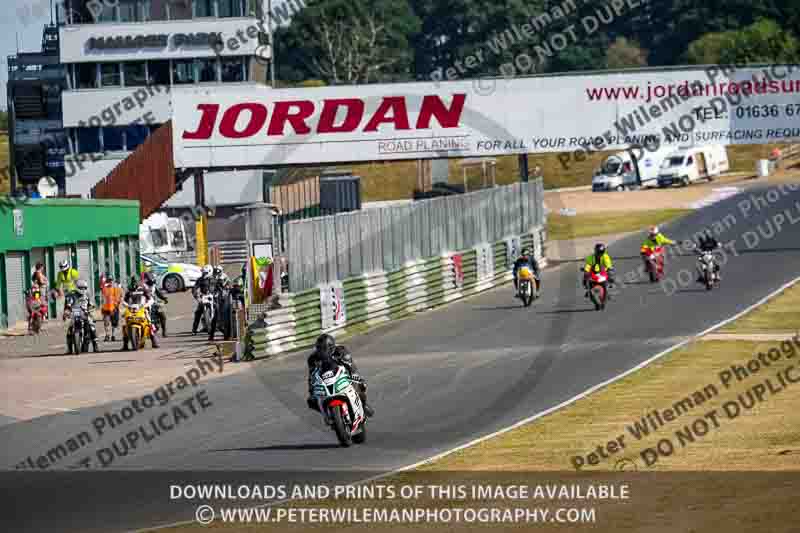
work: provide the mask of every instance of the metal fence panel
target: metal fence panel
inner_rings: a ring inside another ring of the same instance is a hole
[[[368,219],[365,213],[354,212],[354,213],[345,215],[347,222],[347,233],[350,250],[351,252],[349,265],[350,271],[349,277],[358,276],[365,271],[363,258],[366,247],[362,234],[362,229],[365,225]]]
[[[526,231],[543,222],[542,196],[543,188],[541,180],[528,183],[522,183],[464,194],[421,201],[412,204],[291,222],[286,225],[287,247],[289,252],[291,289],[297,291],[311,288],[319,284],[361,275],[366,272],[397,270],[409,261],[437,256],[447,251],[465,250],[481,244],[494,242]]]
[[[337,277],[328,277],[328,281],[332,281],[336,279],[344,279],[343,277],[339,277],[339,275],[346,277],[350,272],[350,257],[352,252],[350,245],[347,227],[348,223],[347,215],[336,215],[332,217],[332,225],[334,229],[335,248],[331,257],[332,263],[336,265]]]
[[[392,270],[400,268],[404,265],[405,261],[404,252],[404,237],[402,229],[402,211],[398,209],[391,210],[392,216],[391,230],[393,238],[393,266]]]
[[[392,213],[391,209],[380,209],[380,234],[382,257],[381,265],[383,270],[388,271],[393,269],[394,244],[393,239],[394,237],[391,229],[392,225]]]
[[[412,208],[409,204],[400,208],[399,211],[401,215],[401,233],[403,240],[403,264],[412,261],[416,259],[412,245],[413,236],[412,213]]]

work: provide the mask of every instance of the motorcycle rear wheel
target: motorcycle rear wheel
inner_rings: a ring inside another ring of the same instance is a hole
[[[353,440],[348,428],[346,429],[341,406],[336,406],[331,413],[334,429],[341,446],[348,447],[351,445]]]

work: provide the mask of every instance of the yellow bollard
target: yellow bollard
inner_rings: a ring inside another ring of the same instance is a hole
[[[200,267],[209,264],[208,259],[207,230],[207,215],[204,213],[196,223],[196,247],[197,263]]]

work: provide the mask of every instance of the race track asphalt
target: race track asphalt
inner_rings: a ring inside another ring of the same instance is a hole
[[[212,405],[125,457],[116,457],[109,468],[126,469],[122,473],[2,474],[5,502],[17,502],[15,530],[121,531],[192,519],[195,503],[170,499],[167,485],[191,479],[268,483],[312,481],[351,481],[412,464],[502,428],[561,403],[733,315],[800,275],[800,192],[784,189],[753,188],[663,227],[669,237],[682,241],[707,224],[728,224],[720,241],[734,241],[736,256],[729,249],[721,287],[709,292],[693,281],[671,293],[669,285],[625,282],[626,273],[638,270],[641,236],[628,237],[610,247],[622,286],[604,312],[594,312],[580,287],[577,262],[546,270],[543,280],[544,294],[530,309],[523,309],[507,286],[375,330],[347,342],[370,386],[370,399],[378,414],[369,424],[368,444],[339,449],[335,437],[305,405],[305,354],[288,354],[251,365],[250,370],[220,377],[202,386]],[[29,455],[37,456],[83,430],[91,430],[93,419],[124,404],[116,403],[11,424],[0,428],[3,464],[10,469]],[[667,276],[673,279],[680,269],[694,270],[695,257],[689,253],[668,259]],[[111,436],[60,460],[56,466],[62,468],[112,443]],[[764,237],[778,212],[793,215],[772,238]],[[752,196],[763,197],[764,204],[745,213],[739,204]],[[126,429],[150,419],[145,412]],[[612,201],[612,196],[598,195],[598,201]],[[569,457],[564,456],[564,470],[570,469]],[[761,238],[753,247],[752,234]]]

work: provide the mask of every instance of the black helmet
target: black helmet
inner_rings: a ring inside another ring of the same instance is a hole
[[[129,281],[128,285],[128,289],[131,291],[135,291],[137,289],[139,285],[136,276],[132,276]]]
[[[143,274],[144,279],[144,282],[148,285],[152,286],[157,282],[153,273],[149,271],[148,271]]]
[[[523,248],[521,252],[521,256],[526,257],[530,256],[530,250],[527,248]]]
[[[317,338],[315,346],[317,353],[321,356],[326,357],[330,357],[333,353],[336,347],[335,339],[331,335],[327,334],[322,334]]]
[[[595,251],[595,255],[602,255],[606,252],[606,248],[605,244],[601,243],[597,243],[595,246],[594,251]]]

